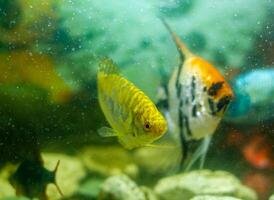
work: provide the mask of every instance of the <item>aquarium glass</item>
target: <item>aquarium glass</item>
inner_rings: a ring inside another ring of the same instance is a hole
[[[0,199],[83,200],[89,199],[110,200],[217,200],[227,199],[263,200],[274,199],[274,11],[274,0],[42,0],[0,0]]]

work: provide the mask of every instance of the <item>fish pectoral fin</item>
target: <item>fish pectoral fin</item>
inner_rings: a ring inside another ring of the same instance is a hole
[[[113,129],[108,127],[100,127],[102,128],[98,129],[98,134],[102,137],[113,137],[117,136],[117,132]]]

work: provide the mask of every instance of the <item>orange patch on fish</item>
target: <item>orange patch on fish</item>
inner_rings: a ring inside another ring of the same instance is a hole
[[[228,84],[224,78],[216,68],[211,64],[205,60],[199,57],[192,55],[186,62],[185,67],[192,71],[193,71],[194,74],[197,74],[197,76],[200,76],[209,90],[212,86],[214,88],[214,84],[215,84],[215,88],[216,89],[212,89],[212,97],[215,99],[220,99],[222,95],[223,94],[227,94],[226,95],[231,97],[232,99],[234,95],[231,88]]]

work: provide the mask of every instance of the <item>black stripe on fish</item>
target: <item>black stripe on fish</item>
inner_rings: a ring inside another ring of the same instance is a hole
[[[204,93],[205,92],[207,91],[207,87],[205,85],[203,88]]]
[[[197,105],[194,105],[192,108],[192,117],[197,117]]]
[[[183,134],[183,112],[182,110],[184,101],[183,97],[181,98],[180,99],[180,95],[178,98],[179,102],[178,113],[179,126],[180,134]],[[179,92],[180,94],[182,89],[181,84],[178,84],[180,85],[180,90]]]
[[[217,112],[221,111],[224,107],[224,112],[227,106],[231,100],[231,97],[229,96],[225,96],[223,97],[218,101],[217,106]]]
[[[179,117],[178,115],[179,119],[179,123],[180,133],[183,129],[183,113],[181,109],[183,105],[183,101],[184,100],[180,99],[178,111]]]
[[[156,104],[156,107],[160,109],[162,108],[166,110],[168,110],[169,106],[168,105],[168,100],[166,99],[161,99],[163,100],[159,100]]]
[[[163,89],[165,95],[166,96],[162,98],[157,101],[156,106],[156,107],[161,109],[164,108],[162,109],[167,110],[169,109],[168,98],[169,93],[168,90],[168,86],[165,84],[161,84],[160,88],[164,88]]]
[[[184,122],[189,126],[187,121],[187,124],[185,121],[185,119],[182,108],[183,110],[184,100],[187,104],[188,102],[188,98],[184,99],[185,98],[181,97],[182,91],[182,86],[179,82],[179,78],[181,69],[183,64],[181,64],[181,66],[179,69],[177,76],[176,85],[177,93],[177,97],[179,101],[178,113],[179,127],[179,132],[181,147],[181,153],[182,157],[181,157],[179,165],[180,171],[183,169],[183,166],[188,154],[188,143],[186,139],[186,137],[184,133]],[[189,127],[188,128],[185,129],[189,130]]]
[[[188,105],[189,103],[189,98],[186,97],[185,100],[185,104]]]
[[[214,115],[216,114],[214,105],[214,101],[210,98],[208,98],[209,107],[211,111],[211,114]]]
[[[196,87],[195,78],[196,77],[192,76],[191,85],[191,97],[192,103],[195,99],[195,91]]]
[[[183,116],[184,121],[185,125],[184,123],[186,131],[186,132],[188,136],[191,136],[192,134],[190,129],[188,117],[187,116]]]
[[[224,83],[225,82],[215,82],[217,83],[213,83],[208,90],[208,95],[213,96],[215,96],[217,94],[218,90],[220,90],[222,87]]]
[[[189,149],[188,147],[188,143],[185,138],[182,130],[180,131],[180,135],[181,151],[181,157],[179,165],[179,169],[180,171],[182,170],[186,159],[188,154]]]
[[[182,86],[178,81],[178,85],[176,82],[176,90],[177,98],[180,99]]]
[[[179,102],[179,108],[178,112],[179,116],[179,132],[181,148],[181,157],[179,165],[180,171],[183,169],[183,166],[188,154],[188,144],[186,140],[183,127],[184,125],[184,118],[182,109],[183,107],[183,98],[181,98]]]
[[[181,147],[181,154],[182,156],[180,160],[180,164],[179,165],[181,171],[183,169],[183,165],[187,156],[188,152],[188,147],[185,137],[183,127],[183,112],[181,108],[183,107],[183,99],[180,99],[179,106],[178,115],[179,113],[179,132]]]
[[[176,83],[175,87],[176,87],[177,98],[180,98],[181,94],[181,89],[182,85],[179,83],[181,71],[182,71],[183,63],[183,61],[182,61],[179,66],[179,67],[176,78],[176,82],[175,85]]]
[[[178,113],[179,117],[178,115],[179,125],[180,133],[183,133],[183,112],[182,110],[184,101],[183,97],[179,96],[178,95],[179,105],[178,109]],[[183,85],[179,84],[180,88],[179,94],[181,94],[182,86]]]

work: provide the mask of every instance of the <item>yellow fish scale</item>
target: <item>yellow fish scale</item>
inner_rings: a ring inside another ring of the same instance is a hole
[[[126,112],[130,113],[129,117],[140,117],[141,119],[145,119],[155,112],[158,113],[158,112],[155,106],[144,93],[137,88],[131,83],[124,78],[116,74],[107,75],[100,71],[99,76],[99,89],[103,95],[107,96],[112,99],[113,105],[116,109],[120,109],[119,107]],[[104,108],[105,103],[104,100],[100,100]],[[123,124],[126,122],[121,120],[118,122]],[[155,119],[158,114],[154,114]],[[111,124],[113,127],[118,125]],[[107,118],[113,118],[111,115]],[[130,124],[126,125],[130,127]],[[103,109],[107,110],[107,108]],[[121,117],[118,118],[121,119]],[[107,119],[113,121],[113,120]]]
[[[146,145],[153,142],[164,134],[167,129],[167,124],[164,118],[150,99],[139,89],[131,82],[119,75],[117,67],[114,64],[110,59],[105,59],[101,62],[97,77],[98,85],[98,96],[100,105],[105,116],[114,131],[106,129],[102,130],[101,135],[104,136],[117,136],[119,141],[125,148],[130,149]]]

